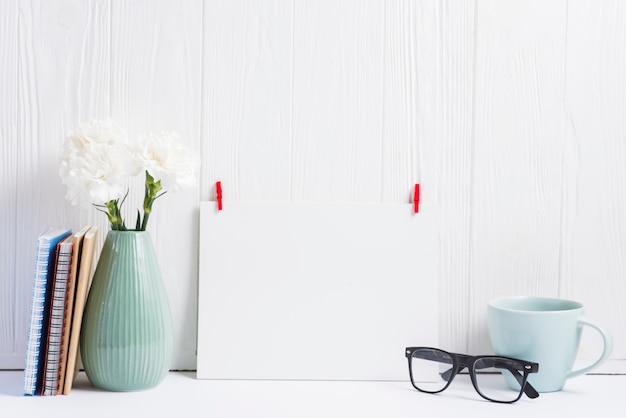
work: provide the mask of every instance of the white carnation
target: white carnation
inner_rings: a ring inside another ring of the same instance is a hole
[[[183,189],[194,187],[196,184],[196,177],[199,166],[199,157],[195,155],[185,146],[181,143],[177,134],[163,132],[160,134],[150,134],[140,137],[135,144],[135,157],[137,164],[147,170],[152,177],[157,181],[161,181],[163,188],[174,192]]]
[[[82,123],[73,131],[69,133],[63,146],[63,156],[80,153],[86,145],[95,143],[100,144],[113,145],[126,142],[128,137],[123,128],[118,125],[111,119],[105,120],[94,120]]]
[[[156,199],[163,195],[162,190],[176,191],[185,188],[193,187],[196,183],[196,173],[199,167],[199,158],[181,143],[177,135],[173,133],[149,134],[134,142],[130,142],[125,131],[112,120],[94,120],[88,123],[83,123],[67,136],[62,148],[59,173],[62,181],[67,187],[67,199],[74,205],[79,204],[86,206],[92,204],[100,206],[100,210],[105,212],[111,224],[112,230],[128,230],[120,211],[121,200],[127,192],[129,178],[142,171],[146,172],[143,220],[139,211],[137,217],[137,230],[145,230],[152,210],[152,205]]]
[[[125,193],[128,176],[136,175],[141,169],[135,164],[128,146],[127,136],[123,129],[112,121],[94,121],[82,124],[73,132],[68,135],[63,146],[60,167],[60,175],[63,182],[67,187],[66,198],[74,205],[79,204],[86,206],[93,204],[101,205],[109,201],[121,198]]]

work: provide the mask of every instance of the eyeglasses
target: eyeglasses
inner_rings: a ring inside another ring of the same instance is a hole
[[[447,352],[436,348],[424,347],[408,347],[405,351],[408,362],[410,376],[412,385],[419,391],[427,393],[439,393],[446,389],[458,373],[467,367],[473,386],[480,396],[490,401],[502,403],[511,403],[519,400],[524,392],[529,398],[537,398],[540,394],[527,382],[528,374],[538,372],[539,364],[507,357],[486,355],[482,356],[472,356]]]

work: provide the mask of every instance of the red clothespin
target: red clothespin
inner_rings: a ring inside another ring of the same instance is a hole
[[[217,182],[216,183],[216,193],[218,206],[218,210],[221,211],[223,206],[222,203],[222,193],[221,182],[219,181]]]
[[[420,184],[415,184],[414,192],[414,196],[413,200],[414,204],[414,213],[418,213],[419,212],[420,192]]]

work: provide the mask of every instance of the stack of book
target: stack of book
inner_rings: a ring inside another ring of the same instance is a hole
[[[86,226],[74,234],[68,229],[47,229],[38,238],[35,268],[35,273],[24,377],[24,395],[53,395],[70,393],[75,375],[78,371],[77,362],[79,338],[83,312],[90,283],[95,243],[98,233],[98,228],[94,226]]]

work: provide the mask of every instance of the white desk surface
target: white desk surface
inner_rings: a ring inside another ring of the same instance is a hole
[[[523,398],[515,404],[498,404],[485,401],[474,391],[467,375],[458,376],[449,388],[439,395],[422,394],[413,389],[408,382],[282,381],[197,380],[195,372],[171,372],[159,387],[146,391],[118,393],[102,391],[91,387],[86,377],[81,371],[70,395],[49,397],[27,397],[21,395],[23,371],[0,371],[0,416],[5,417],[65,417],[69,418],[128,417],[270,417],[274,418],[293,417],[374,417],[395,418],[476,416],[506,418],[525,417],[626,417],[624,402],[626,391],[626,375],[590,375],[578,377],[568,381],[563,391],[542,394],[536,399]]]

